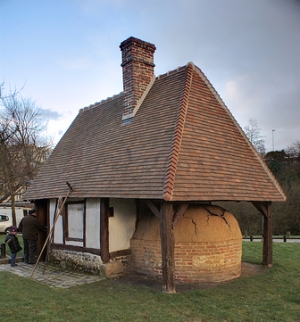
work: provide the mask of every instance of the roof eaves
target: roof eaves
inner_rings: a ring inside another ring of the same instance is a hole
[[[188,100],[190,89],[192,82],[192,67],[188,65],[183,67],[186,68],[186,75],[185,84],[183,88],[179,112],[177,118],[174,129],[172,144],[168,160],[166,175],[165,177],[163,191],[163,199],[166,201],[170,201],[172,198],[173,190],[175,179],[178,157],[182,139],[182,135],[184,127],[188,105]],[[170,76],[170,73],[166,74]],[[182,70],[181,66],[180,70]],[[178,67],[177,71],[179,71]]]

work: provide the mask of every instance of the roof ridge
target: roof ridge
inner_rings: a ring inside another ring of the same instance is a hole
[[[177,72],[181,71],[187,68],[188,64],[187,65],[181,66],[179,66],[175,69],[168,71],[167,73],[161,74],[157,76],[156,77],[157,81],[158,80],[162,78],[164,78],[176,73]]]
[[[80,109],[79,112],[80,113],[93,108],[97,106],[101,105],[113,100],[113,99],[117,98],[123,94],[123,92],[121,92],[119,93],[114,95],[110,97],[107,97],[107,98],[95,103]]]
[[[163,199],[169,202],[172,198],[174,184],[179,151],[181,145],[182,137],[183,130],[185,122],[188,105],[188,98],[190,91],[190,87],[192,83],[193,74],[192,65],[187,65],[183,67],[182,66],[181,70],[186,69],[186,75],[184,87],[182,93],[180,108],[175,125],[174,130],[172,144],[170,152],[168,159],[167,169],[164,182],[163,191]]]
[[[275,177],[271,171],[267,166],[257,151],[251,143],[244,132],[235,118],[222,99],[214,87],[200,68],[195,65],[191,62],[187,65],[191,65],[201,78],[222,107],[228,114],[246,142],[249,147],[254,154],[269,177],[278,191],[286,201],[286,197],[284,191],[283,191]]]

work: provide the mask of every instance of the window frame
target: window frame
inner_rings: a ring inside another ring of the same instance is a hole
[[[65,241],[67,241],[82,242],[85,247],[86,221],[86,204],[85,200],[78,200],[76,201],[70,201],[66,203],[65,208]],[[79,222],[82,219],[82,228],[81,233],[80,231],[81,236],[76,236],[76,231],[74,235],[72,231],[70,231],[70,226],[71,207],[78,205],[77,206],[81,205],[82,207],[82,212],[81,216],[83,217],[79,218]]]

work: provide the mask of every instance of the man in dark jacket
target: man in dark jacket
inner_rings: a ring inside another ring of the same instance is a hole
[[[35,264],[36,247],[38,236],[38,232],[40,231],[44,231],[47,229],[44,225],[39,222],[36,216],[36,211],[37,210],[33,209],[29,211],[29,216],[24,217],[21,221],[19,225],[19,229],[22,233],[24,244],[24,259],[25,263],[31,264]]]

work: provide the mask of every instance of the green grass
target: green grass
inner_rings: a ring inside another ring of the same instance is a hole
[[[173,294],[165,294],[152,287],[126,283],[120,280],[107,280],[68,289],[53,289],[34,281],[16,276],[7,272],[0,272],[0,283],[2,303],[1,308],[1,316],[5,317],[12,321],[73,321],[168,321],[186,321],[190,322],[205,321],[299,321],[300,313],[300,243],[273,243],[274,267],[265,273],[250,277],[244,277],[231,282],[221,284],[213,288],[189,291]],[[262,243],[243,242],[243,260],[257,264],[261,263],[262,255]]]

